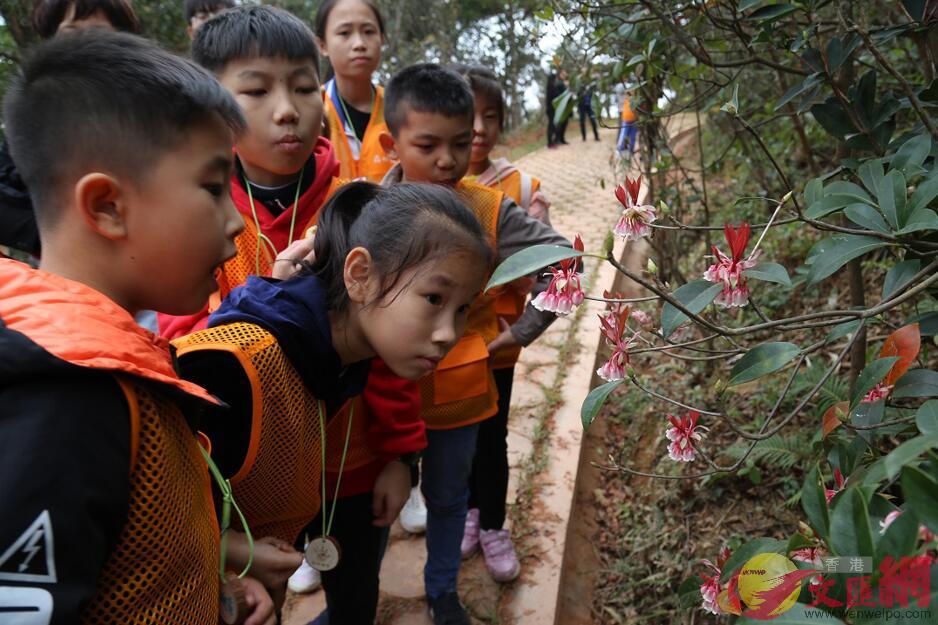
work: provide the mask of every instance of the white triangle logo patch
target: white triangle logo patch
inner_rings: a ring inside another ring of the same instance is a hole
[[[54,546],[51,517],[47,509],[43,511],[0,557],[0,580],[57,583],[54,558]]]

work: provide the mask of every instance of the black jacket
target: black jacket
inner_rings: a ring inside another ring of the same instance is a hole
[[[28,190],[20,177],[12,160],[7,142],[0,143],[0,244],[27,252],[38,257],[41,250],[38,230]]]

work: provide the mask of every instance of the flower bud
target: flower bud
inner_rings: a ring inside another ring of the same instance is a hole
[[[614,245],[614,236],[611,230],[608,230],[605,237],[603,244],[603,253],[607,255],[612,252]]]
[[[718,394],[722,394],[722,393],[726,388],[726,384],[723,379],[718,379],[714,384],[714,389]]]
[[[654,261],[650,257],[647,262],[646,269],[647,273],[652,274],[656,274],[658,268]]]

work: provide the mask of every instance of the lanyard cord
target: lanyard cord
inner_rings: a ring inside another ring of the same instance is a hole
[[[345,103],[344,99],[338,89],[337,83],[335,87],[335,92],[338,97],[340,105],[342,109],[347,122],[352,129],[353,133],[355,133],[355,129]],[[371,107],[370,116],[374,114],[374,107],[376,91],[372,85],[371,100]],[[357,139],[357,132],[356,137]]]
[[[261,243],[268,245],[274,256],[278,253],[274,244],[261,230],[253,197],[250,181],[244,176],[245,184],[257,233],[258,241],[256,245],[255,266],[256,274],[260,276],[260,264],[259,266]],[[298,181],[292,210],[288,242],[288,246],[293,243],[293,238],[299,197],[305,170],[305,163],[300,171],[300,175]]]
[[[324,509],[322,514],[323,522],[323,536],[327,536],[330,534],[336,508],[340,485],[346,459],[350,438],[354,413],[354,402],[349,409],[348,425],[336,483],[335,495],[332,508],[329,514],[328,526]],[[326,469],[326,445],[325,418],[322,401],[317,399],[317,404],[320,422],[321,447],[322,463],[322,474],[321,478],[322,488],[322,507],[325,508],[326,504],[326,481],[325,477]]]
[[[246,565],[238,577],[243,578],[252,567],[254,555],[254,544],[253,537],[246,520],[242,512],[234,499],[230,481],[224,478],[207,451],[199,444],[200,450],[207,463],[209,469],[222,495],[222,503],[219,574],[221,581],[225,581],[227,534],[230,524],[230,515],[232,506],[239,517],[249,545],[249,557]]]

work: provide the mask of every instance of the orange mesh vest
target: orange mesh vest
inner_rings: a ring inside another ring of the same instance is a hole
[[[276,255],[280,250],[274,251],[267,242],[259,237],[255,223],[247,217],[244,229],[235,239],[237,254],[223,265],[216,275],[219,288],[210,298],[209,312],[214,312],[226,296],[235,288],[245,283],[250,275],[269,276]],[[303,237],[308,229],[318,221],[319,210],[306,224],[296,224],[296,238]],[[334,177],[326,193],[326,200],[345,182]]]
[[[251,384],[253,401],[252,428],[248,452],[243,464],[231,481],[235,498],[255,537],[274,536],[293,544],[300,531],[318,514],[321,503],[322,453],[318,402],[284,354],[273,335],[257,325],[238,322],[202,330],[174,341],[179,359],[199,350],[216,350],[229,352],[237,358]],[[363,414],[360,399],[346,403],[326,427],[327,447],[333,448],[332,441],[339,440],[338,455],[345,437],[350,407],[355,404],[353,426]],[[354,468],[354,462],[367,463],[371,456],[362,459],[363,454],[350,453],[345,468]],[[364,437],[364,427],[360,426],[359,436]],[[351,441],[350,452],[354,449],[355,441]],[[363,440],[360,446],[367,450]]]
[[[495,311],[495,296],[483,294],[477,299],[470,310],[463,337],[440,363],[435,371],[420,380],[422,407],[421,414],[429,429],[448,429],[471,424],[493,416],[497,411],[498,394],[490,368],[487,346],[500,332]],[[504,194],[497,190],[470,182],[460,182],[455,189],[478,219],[488,237],[490,245],[495,249],[499,211]]]
[[[384,120],[383,87],[377,86],[370,119],[360,146],[358,158],[355,157],[337,108],[329,94],[329,90],[323,91],[325,117],[329,124],[330,138],[340,162],[339,178],[352,179],[365,178],[379,184],[395,162],[388,157],[379,142],[379,136],[388,130]]]
[[[98,591],[83,613],[82,622],[160,625],[214,625],[218,619],[219,591],[218,566],[219,561],[218,528],[211,497],[209,476],[195,436],[186,419],[174,402],[131,377],[118,374],[117,379],[127,397],[131,415],[132,457],[129,504],[127,522],[99,577]]]
[[[522,191],[522,173],[516,169],[506,177],[496,182],[492,187],[496,188],[515,201],[522,209],[527,210],[534,192],[539,189],[540,183],[537,179],[529,178],[530,188]],[[497,297],[495,305],[497,316],[503,318],[510,325],[514,324],[523,314],[527,299],[527,294],[519,293],[509,286],[504,286],[497,290]],[[491,365],[493,369],[497,369],[513,367],[516,363],[522,350],[521,345],[500,350],[491,358]]]

